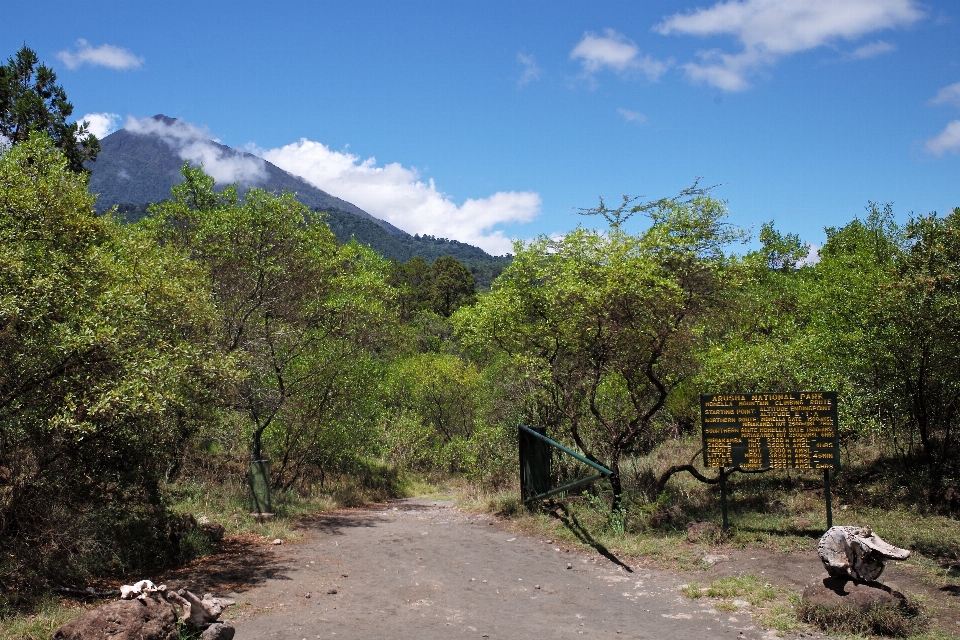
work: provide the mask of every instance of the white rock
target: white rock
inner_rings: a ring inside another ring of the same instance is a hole
[[[867,582],[875,580],[882,574],[886,560],[903,560],[912,555],[910,551],[893,546],[883,540],[868,527],[846,526],[836,526],[829,529],[821,538],[818,544],[818,553],[828,573],[835,577],[848,577],[858,581]]]

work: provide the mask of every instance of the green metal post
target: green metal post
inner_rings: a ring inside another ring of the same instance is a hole
[[[251,513],[256,514],[272,514],[272,508],[270,490],[270,464],[268,460],[251,460],[248,476],[251,500]]]
[[[550,489],[551,475],[551,452],[549,444],[544,441],[546,428],[542,427],[538,429],[520,428],[518,432],[519,440],[520,464],[521,498],[524,501],[546,492]]]

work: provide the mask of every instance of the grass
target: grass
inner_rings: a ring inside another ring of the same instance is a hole
[[[0,638],[11,640],[48,640],[56,629],[84,614],[89,609],[72,601],[62,600],[49,595],[39,601],[32,612],[28,614],[13,612],[9,612],[5,615],[0,615]]]
[[[806,627],[797,621],[796,610],[798,599],[784,589],[774,587],[758,576],[750,574],[721,578],[703,586],[698,582],[691,582],[680,587],[682,593],[691,599],[708,598],[718,600],[714,605],[716,609],[731,612],[748,611],[757,618],[761,625],[780,631],[793,631]]]

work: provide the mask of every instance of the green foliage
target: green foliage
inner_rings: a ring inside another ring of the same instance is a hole
[[[450,317],[452,313],[462,306],[472,303],[474,299],[475,287],[473,276],[467,268],[451,256],[445,256],[435,260],[431,268],[431,305],[434,312],[444,317]]]
[[[587,457],[612,469],[615,510],[623,490],[619,462],[622,456],[647,451],[670,434],[661,418],[668,399],[697,368],[693,354],[703,332],[701,325],[719,294],[724,245],[742,235],[725,224],[726,207],[702,190],[688,191],[680,197],[634,206],[650,217],[652,225],[637,236],[624,232],[619,224],[624,215],[611,215],[612,228],[606,233],[579,228],[558,240],[542,237],[526,245],[517,245],[514,261],[475,307],[462,309],[453,317],[460,337],[476,356],[489,358],[494,353],[507,354],[525,381],[525,420],[554,428],[578,446]],[[607,212],[602,203],[596,213]]]
[[[14,145],[25,142],[33,132],[44,132],[67,157],[70,169],[75,172],[84,172],[83,162],[95,160],[100,148],[97,138],[89,133],[87,123],[66,123],[74,109],[62,87],[56,84],[56,74],[48,67],[42,64],[38,65],[39,60],[35,52],[24,45],[15,55],[9,58],[6,65],[0,65],[0,135]]]
[[[387,383],[389,388],[387,433],[392,442],[392,454],[394,459],[416,469],[423,470],[440,465],[450,471],[462,471],[464,466],[461,449],[464,441],[470,438],[478,418],[478,395],[481,377],[476,367],[463,361],[455,355],[424,353],[400,359],[393,364]]]
[[[269,452],[274,460],[273,483],[282,489],[373,447],[376,401],[373,386],[380,370],[376,353],[388,343],[393,325],[392,292],[386,282],[386,263],[369,249],[354,243],[340,245],[320,216],[312,215],[289,192],[279,196],[251,188],[241,203],[235,185],[216,192],[213,179],[198,168],[183,164],[184,182],[173,188],[173,199],[151,207],[151,217],[142,224],[162,243],[188,254],[209,276],[220,320],[218,338],[220,351],[236,359],[242,375],[233,388],[232,407],[246,416],[255,460]]]
[[[452,256],[445,256],[435,260],[432,266],[428,266],[423,258],[415,257],[405,263],[399,264],[394,263],[390,279],[391,284],[398,289],[401,315],[405,319],[410,319],[416,314],[428,311],[448,319],[459,307],[471,304],[475,301],[475,287],[473,274]]]
[[[909,456],[917,438],[923,460],[938,482],[947,472],[958,473],[956,440],[960,429],[960,406],[956,403],[960,393],[960,322],[960,207],[942,218],[934,214],[912,218],[906,227],[906,239],[910,247],[898,256],[896,263],[896,279],[885,292],[883,308],[872,318],[873,338],[880,348],[871,354],[870,367],[880,374],[873,377],[878,407],[892,431],[896,447]]]
[[[960,472],[955,464],[958,415],[956,400],[960,387],[957,364],[960,358],[957,270],[960,263],[960,214],[956,210],[944,217],[934,214],[912,218],[903,228],[895,223],[892,208],[869,203],[865,220],[855,219],[843,227],[826,229],[828,238],[815,266],[798,266],[803,248],[797,237],[781,235],[769,224],[761,232],[764,248],[732,262],[727,274],[726,304],[720,309],[709,333],[709,346],[700,353],[703,367],[697,384],[712,391],[828,389],[840,391],[842,435],[847,441],[867,436],[883,443],[888,453],[909,460],[922,460],[934,502]]]
[[[332,210],[327,213],[330,227],[341,242],[347,242],[354,239],[361,244],[371,247],[387,259],[403,263],[420,258],[429,265],[439,258],[450,255],[466,267],[474,277],[477,287],[482,290],[488,290],[492,282],[510,262],[511,256],[491,256],[479,248],[462,242],[426,235],[411,235],[391,233],[371,220],[343,211]]]
[[[214,309],[200,273],[181,255],[158,246],[147,235],[95,215],[84,177],[71,171],[65,158],[45,135],[35,134],[0,156],[0,547],[0,588],[28,591],[39,575],[67,577],[92,561],[102,570],[150,565],[170,552],[159,485],[173,460],[208,412],[221,379],[229,369],[213,348]]]

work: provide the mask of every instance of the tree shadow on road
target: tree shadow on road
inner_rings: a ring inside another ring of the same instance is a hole
[[[347,535],[346,530],[360,528],[375,527],[388,521],[390,517],[383,515],[375,515],[368,510],[359,510],[356,512],[346,511],[318,514],[304,517],[298,520],[298,526],[302,528],[309,528],[330,535],[338,536]]]
[[[552,504],[549,515],[562,522],[567,529],[576,536],[578,540],[596,550],[599,554],[603,556],[613,563],[621,567],[626,571],[632,573],[632,568],[618,558],[603,545],[592,537],[590,533],[579,521],[575,515],[570,513],[564,505],[560,504]]]
[[[230,592],[241,593],[262,585],[269,580],[291,580],[288,574],[293,568],[293,562],[275,551],[274,547],[266,545],[262,542],[245,539],[227,539],[222,542],[219,551],[192,561],[184,567],[165,572],[158,578],[172,588],[185,588],[198,594],[207,592],[222,595]]]

